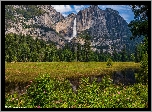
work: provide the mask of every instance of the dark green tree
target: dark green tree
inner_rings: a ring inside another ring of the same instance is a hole
[[[150,9],[148,5],[131,5],[132,9],[132,12],[133,10],[135,17],[134,15],[134,20],[130,22],[128,26],[129,26],[131,31],[133,35],[133,37],[131,38],[142,37],[143,35],[144,39],[144,40],[142,44],[143,57],[141,61],[142,74],[141,72],[140,77],[143,77],[142,81],[143,79],[145,82],[145,79],[148,83],[148,77],[147,79],[148,73],[148,38],[150,38],[152,37],[149,37],[148,32],[149,30],[148,25],[148,21],[149,9]]]
[[[80,37],[84,39],[85,42],[83,48],[84,46],[83,52],[84,50],[83,54],[84,52],[84,61],[87,62],[89,61],[89,57],[91,50],[91,39],[92,37],[87,33],[89,32],[85,32],[81,34]]]
[[[146,52],[144,51],[143,50],[143,44],[138,44],[135,48],[135,62],[140,62],[142,60],[143,54]]]
[[[125,44],[121,52],[121,60],[122,62],[126,62],[128,59],[126,49]]]
[[[131,5],[132,11],[133,11],[135,16],[134,17],[135,19],[129,23],[129,26],[131,31],[133,35],[132,39],[133,38],[139,37],[143,36],[147,38],[148,38],[148,5]]]
[[[80,43],[77,43],[77,61],[81,61],[82,59],[81,53],[82,51],[82,47]]]
[[[148,54],[148,15],[149,11],[148,10],[149,6],[147,5],[131,5],[132,11],[133,11],[135,16],[134,15],[134,20],[129,23],[129,25],[128,25],[131,31],[133,36],[130,38],[134,38],[133,39],[137,37],[142,37],[142,35],[145,39],[144,38],[144,43],[143,43],[145,46],[145,50]]]
[[[113,55],[113,61],[115,61],[115,62],[119,60],[118,57],[118,55],[115,49],[114,48]]]

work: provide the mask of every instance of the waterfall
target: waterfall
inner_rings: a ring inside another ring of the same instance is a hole
[[[76,27],[76,18],[74,19],[73,32],[73,37],[76,37],[77,36]]]
[[[69,37],[68,39],[68,43],[69,42],[74,38],[72,37],[76,37],[77,36],[76,25],[76,18],[74,19],[73,30],[73,34],[70,39]]]

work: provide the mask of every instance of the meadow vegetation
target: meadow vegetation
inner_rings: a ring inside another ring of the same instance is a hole
[[[110,77],[108,75],[103,78],[101,83],[94,82],[96,81],[94,80],[91,84],[88,82],[90,78],[81,78],[79,87],[76,94],[73,92],[70,84],[68,80],[61,81],[51,78],[50,80],[50,75],[46,74],[45,75],[41,75],[34,80],[29,82],[31,83],[27,86],[27,88],[26,93],[22,93],[19,97],[18,93],[14,93],[13,95],[9,94],[5,94],[5,105],[8,108],[18,107],[19,108],[147,108],[148,106],[148,85],[143,85],[142,83],[138,83],[133,85],[125,86],[120,86],[112,84],[112,80],[109,80]]]
[[[118,70],[123,70],[128,68],[135,69],[140,69],[140,63],[128,62],[113,62],[113,65],[111,67],[107,66],[107,62],[49,62],[28,62],[24,63],[18,62],[20,63],[6,63],[6,82],[19,82],[23,81],[29,82],[27,86],[25,92],[18,93],[16,92],[12,94],[10,93],[5,93],[5,106],[8,108],[18,107],[19,108],[23,107],[26,108],[144,108],[148,106],[148,85],[144,85],[141,83],[137,83],[133,85],[126,86],[114,85],[110,77],[111,73]],[[75,78],[77,77],[81,77],[80,82],[79,88],[77,89],[77,93],[74,93],[70,84],[69,80],[65,79],[69,77]],[[94,78],[93,83],[89,83],[89,76],[95,75],[99,75],[103,74],[103,78],[101,82],[97,83]]]
[[[50,77],[59,79],[73,77],[80,77],[96,75],[106,75],[110,74],[115,71],[118,71],[126,69],[140,69],[140,63],[128,62],[113,62],[113,66],[109,68],[107,65],[107,62],[18,62],[14,63],[6,63],[5,68],[5,80],[8,81],[12,82],[13,81],[21,81],[26,82],[32,80],[40,74],[50,74]]]

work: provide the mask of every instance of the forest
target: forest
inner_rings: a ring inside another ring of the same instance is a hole
[[[85,41],[84,45],[82,45],[79,43],[74,43],[66,44],[63,48],[57,49],[57,48],[54,42],[50,43],[44,41],[44,40],[36,38],[35,41],[30,35],[26,36],[21,34],[14,34],[10,33],[5,36],[5,61],[8,62],[14,62],[12,61],[19,62],[53,62],[57,61],[58,62],[62,61],[69,62],[77,61],[82,62],[88,62],[92,61],[99,62],[106,62],[109,58],[113,60],[115,62],[132,62],[130,61],[140,62],[142,58],[144,53],[143,50],[144,48],[142,44],[137,45],[134,53],[130,54],[126,51],[125,46],[124,47],[121,52],[117,52],[114,50],[113,54],[107,53],[109,52],[104,52],[102,51],[102,47],[100,48],[100,52],[95,51],[91,50],[90,41],[89,39],[85,39]],[[86,38],[90,36],[86,35],[83,35],[83,39],[84,37]]]

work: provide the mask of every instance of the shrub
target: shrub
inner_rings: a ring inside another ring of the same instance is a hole
[[[148,54],[146,53],[142,55],[144,56],[143,57],[140,63],[140,65],[141,69],[139,73],[136,74],[136,75],[137,79],[136,77],[138,83],[143,83],[144,84],[148,83]]]
[[[49,96],[53,96],[51,95],[55,93],[54,92],[55,88],[56,80],[50,79],[50,76],[47,74],[43,75],[41,75],[33,81],[33,82],[27,90],[27,93],[28,99],[31,99],[31,104],[35,106],[36,107],[38,106],[43,107],[47,102],[48,104],[50,100],[51,102],[51,97]]]
[[[112,66],[112,59],[108,58],[107,62],[107,66],[110,67]]]
[[[95,78],[91,85],[89,82],[89,78],[81,78],[79,87],[78,92],[76,95],[72,90],[72,89],[68,80],[60,81],[59,81],[55,79],[50,79],[50,76],[46,74],[47,75],[42,75],[34,80],[33,83],[31,80],[31,85],[28,86],[27,93],[19,97],[18,97],[16,93],[12,95],[6,95],[5,98],[6,103],[5,104],[8,108],[9,106],[13,107],[17,107],[16,106],[20,107],[37,108],[89,108],[143,108],[147,107],[148,101],[148,85],[143,85],[140,83],[134,85],[126,86],[120,86],[112,84],[110,83],[112,82],[109,78],[109,76],[104,76],[101,83],[97,83]]]
[[[141,62],[141,66],[142,70],[141,76],[142,80],[146,83],[148,82],[148,54],[146,52],[143,56],[143,58]]]

